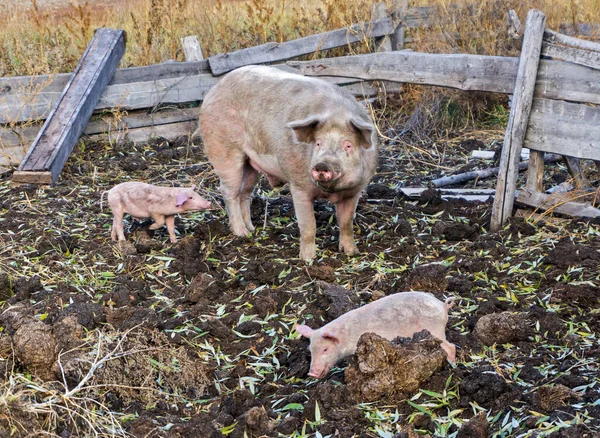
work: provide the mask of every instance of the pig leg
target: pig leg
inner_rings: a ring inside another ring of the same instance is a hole
[[[251,211],[250,207],[251,203],[251,196],[258,179],[259,172],[252,167],[247,161],[243,170],[242,185],[240,192],[240,205],[242,217],[247,229],[251,232],[255,230],[255,228],[252,223],[251,216]]]
[[[357,203],[360,196],[360,192],[353,197],[344,199],[335,205],[336,209],[336,216],[340,230],[339,239],[339,250],[344,252],[349,255],[352,255],[358,253],[358,249],[355,243],[354,238],[353,222]]]
[[[151,217],[154,219],[155,223],[151,224],[149,227],[150,230],[156,230],[164,225],[165,225],[165,216],[161,214],[153,213],[151,213]]]
[[[174,230],[175,217],[174,215],[170,215],[165,217],[165,220],[166,224],[169,234],[171,243],[176,243],[177,239]]]
[[[313,198],[303,190],[291,185],[290,190],[292,195],[295,212],[298,222],[300,233],[300,258],[306,261],[309,261],[315,258],[316,254],[315,238],[316,236],[316,222],[314,214]]]
[[[455,345],[447,341],[443,341],[440,345],[447,353],[447,357],[448,359],[451,363],[455,363],[456,359],[456,349]]]
[[[117,240],[117,236],[119,241],[124,241],[125,239],[123,228],[123,217],[124,213],[123,208],[119,205],[115,206],[110,206],[113,211],[113,224],[111,232],[111,238],[113,241]]]

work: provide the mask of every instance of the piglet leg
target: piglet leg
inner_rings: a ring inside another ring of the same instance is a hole
[[[113,213],[113,224],[111,232],[111,238],[113,241],[117,240],[117,236],[119,241],[125,241],[123,229],[123,218],[124,212],[121,206],[117,205],[112,207]]]
[[[166,224],[169,234],[171,243],[175,243],[178,241],[177,240],[174,229],[175,217],[174,215],[168,215],[170,216],[165,216],[165,220]]]
[[[256,230],[252,223],[251,216],[251,198],[253,190],[257,182],[259,174],[248,162],[246,162],[243,169],[242,184],[240,190],[239,200],[242,218],[247,229],[250,232]]]

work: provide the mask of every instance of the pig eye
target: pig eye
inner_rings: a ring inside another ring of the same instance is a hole
[[[320,140],[316,140],[316,148],[321,148],[322,146],[322,141]]]
[[[344,151],[348,152],[351,151],[353,146],[351,142],[347,141],[343,143],[343,147]]]

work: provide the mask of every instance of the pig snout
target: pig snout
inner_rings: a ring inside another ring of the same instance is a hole
[[[311,170],[311,175],[314,181],[322,183],[330,183],[335,181],[341,177],[341,172],[336,166],[328,164],[324,162],[320,162],[314,166]]]

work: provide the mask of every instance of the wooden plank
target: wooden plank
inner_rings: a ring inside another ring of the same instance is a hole
[[[196,35],[181,38],[181,42],[184,53],[185,58],[187,62],[196,61],[203,61],[204,57],[199,39]]]
[[[341,76],[359,78],[365,80],[384,80],[415,84],[439,86],[459,89],[467,91],[481,91],[513,94],[518,65],[518,58],[457,54],[433,54],[403,51],[401,52],[380,53],[321,59],[310,61],[288,61],[287,64],[306,76]],[[535,92],[536,97],[586,102],[600,104],[600,71],[587,67],[556,60],[540,60]]]
[[[577,48],[586,50],[600,52],[600,43],[595,42],[581,39],[565,35],[549,29],[546,29],[544,33],[544,41],[551,43],[556,43]]]
[[[591,196],[588,194],[579,195],[572,193],[558,193],[550,195],[525,189],[521,191],[517,198],[517,202],[544,210],[551,210],[555,213],[563,214],[576,217],[600,217],[600,209],[595,208],[588,203],[572,202],[579,196],[582,198]]]
[[[527,181],[526,187],[532,191],[543,192],[543,181],[544,159],[544,153],[537,151],[530,151]]]
[[[347,29],[341,29],[305,37],[282,43],[269,43],[224,54],[220,54],[207,58],[213,75],[218,76],[240,67],[247,65],[283,61],[291,58],[347,45],[373,37],[379,37],[391,34],[395,30],[390,16],[383,19],[371,22],[356,24]]]
[[[577,103],[567,102],[557,100],[539,99],[534,99],[525,141],[526,146],[531,149],[562,154],[577,158],[584,159],[600,160],[600,108]]]
[[[533,9],[528,12],[522,50],[514,89],[513,102],[505,135],[501,157],[495,196],[491,220],[491,231],[499,231],[511,214],[514,203],[514,193],[519,170],[519,164],[521,151],[525,139],[534,92],[546,19],[545,15],[539,10]]]
[[[380,2],[372,4],[371,9],[371,21],[373,22],[385,19],[388,15],[386,4],[383,2]],[[390,35],[396,30],[394,28],[389,34],[381,37],[375,38],[375,52],[388,52],[392,51],[392,44],[390,39]]]
[[[103,91],[116,69],[125,49],[125,35],[122,30],[106,29],[97,29],[94,35],[64,91],[18,169],[19,172],[50,171],[52,175],[52,183],[55,182],[66,161],[89,119]]]
[[[392,51],[396,51],[404,49],[406,35],[405,18],[408,8],[408,0],[394,0],[393,5],[392,18],[394,23],[398,23],[394,31],[390,36],[391,43],[392,47],[391,46]]]
[[[13,173],[12,178],[12,182],[19,184],[25,183],[43,185],[53,185],[53,177],[52,172],[48,171],[24,171],[18,170]]]
[[[597,69],[600,69],[600,52],[562,46],[556,44],[545,42],[542,47],[542,54],[553,58],[575,63]]]

